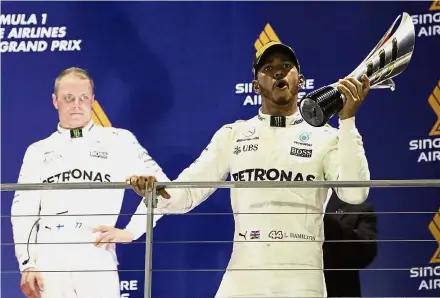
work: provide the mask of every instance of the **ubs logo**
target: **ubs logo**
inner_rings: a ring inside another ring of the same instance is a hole
[[[239,155],[240,153],[245,152],[257,151],[258,149],[258,144],[245,144],[247,145],[237,146],[235,147],[233,152],[235,155]]]

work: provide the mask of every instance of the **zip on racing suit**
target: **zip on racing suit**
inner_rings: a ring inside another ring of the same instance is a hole
[[[71,190],[16,191],[11,210],[15,250],[21,272],[31,267],[44,271],[64,271],[62,272],[41,272],[44,285],[43,298],[120,298],[119,281],[115,248],[107,249],[95,247],[93,243],[99,234],[91,231],[98,225],[115,226],[122,203],[125,189],[104,189],[92,190]],[[84,129],[68,130],[60,127],[50,136],[29,146],[25,154],[19,177],[18,183],[98,182],[124,182],[127,176],[135,172],[156,174],[166,181],[167,177],[158,165],[138,142],[132,133],[124,129],[96,126],[91,122]],[[140,202],[126,229],[132,233],[135,240],[145,233],[146,223],[146,205]],[[106,272],[92,271],[94,270],[113,270]],[[157,214],[155,221],[159,219]]]
[[[322,212],[329,188],[275,188],[269,189],[231,188],[231,201],[233,212],[242,214],[234,214],[235,228],[233,251],[227,270],[224,275],[216,297],[326,297],[323,275],[322,251],[323,231]],[[308,126],[298,113],[288,117],[277,117],[265,115],[260,110],[259,115],[246,121],[238,121],[232,124],[225,125],[216,132],[210,143],[197,160],[181,173],[175,181],[214,181],[225,180],[229,173],[232,181],[268,181],[369,180],[370,175],[361,137],[355,125],[355,117],[339,121],[339,130],[329,126],[317,127]],[[159,199],[158,208],[170,213],[188,212],[204,201],[214,192],[215,188],[193,188],[185,189],[173,188],[167,190],[171,197],[169,200]],[[341,188],[336,190],[341,199],[352,204],[362,203],[367,197],[370,188]],[[246,269],[243,271],[232,271],[235,269]]]

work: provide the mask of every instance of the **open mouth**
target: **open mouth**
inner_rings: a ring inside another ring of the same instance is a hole
[[[288,87],[288,85],[287,81],[283,80],[279,80],[275,82],[274,87],[275,88],[284,89]]]

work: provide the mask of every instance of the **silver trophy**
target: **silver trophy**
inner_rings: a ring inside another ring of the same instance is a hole
[[[403,14],[398,16],[392,25],[375,47],[356,69],[347,76],[360,80],[363,74],[366,74],[370,81],[370,89],[381,89],[388,88],[395,91],[395,82],[391,79],[404,71],[410,62],[414,50],[415,40],[415,29],[411,18],[409,14],[404,12]],[[345,103],[345,97],[336,89],[337,83],[335,83],[315,90],[301,98],[299,102],[299,109],[302,116],[306,122],[313,126],[318,127],[325,125],[333,116],[341,111]],[[392,30],[401,16],[402,18],[400,24],[392,35]]]

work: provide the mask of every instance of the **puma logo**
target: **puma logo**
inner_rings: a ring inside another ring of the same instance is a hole
[[[239,232],[239,236],[243,237],[246,241],[247,230],[244,234],[240,233]]]

